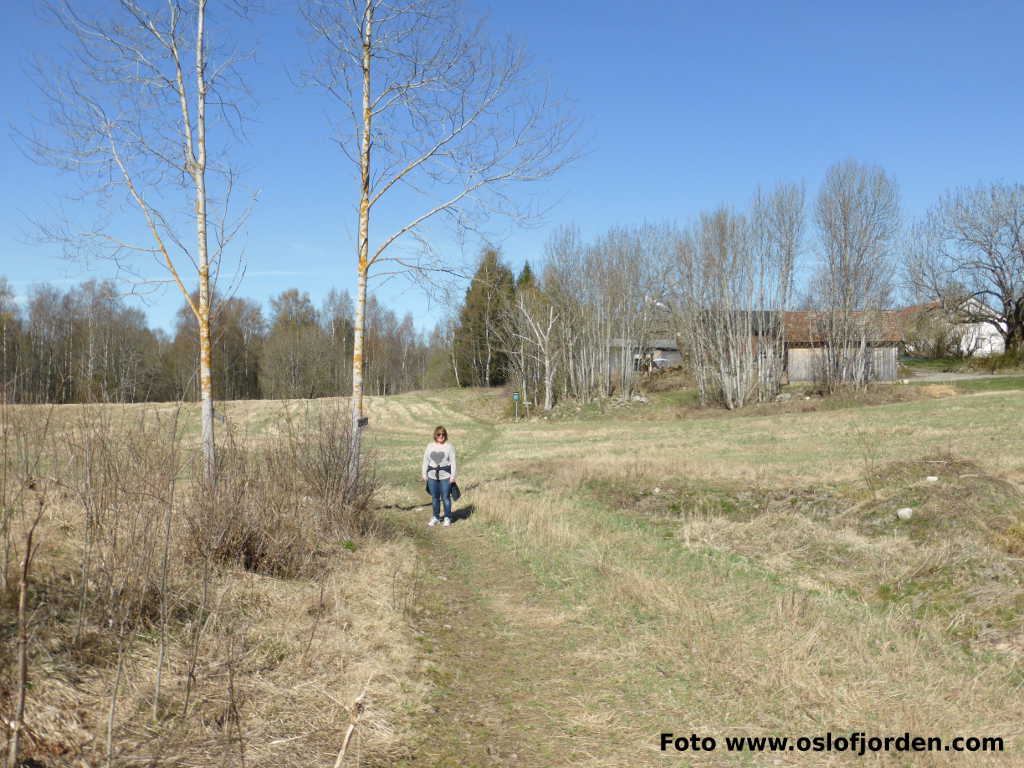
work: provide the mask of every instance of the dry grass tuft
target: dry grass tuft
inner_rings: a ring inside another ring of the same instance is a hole
[[[935,399],[956,396],[959,392],[953,387],[946,384],[928,384],[915,388],[925,397]]]

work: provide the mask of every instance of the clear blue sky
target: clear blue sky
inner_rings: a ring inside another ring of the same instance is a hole
[[[804,180],[811,201],[828,165],[849,158],[882,166],[899,182],[905,215],[918,216],[948,187],[999,180],[1024,182],[1024,94],[1019,37],[1024,25],[1024,3],[940,0],[905,2],[724,2],[518,0],[506,2],[466,1],[490,10],[490,31],[523,41],[556,90],[574,97],[589,139],[587,156],[552,181],[519,190],[555,206],[543,226],[525,232],[507,228],[493,233],[511,265],[539,261],[547,234],[556,225],[574,222],[589,240],[612,226],[669,220],[681,223],[721,202],[743,207],[757,184]],[[286,71],[300,71],[306,60],[298,18],[284,0],[274,0],[275,12],[258,19],[251,32],[257,48],[249,82],[258,100],[255,120],[239,153],[245,167],[244,184],[261,192],[243,239],[247,272],[237,294],[264,301],[289,286],[309,291],[317,304],[330,287],[354,290],[353,170],[329,141],[325,115],[334,106],[319,93],[295,89]],[[73,181],[26,159],[7,133],[0,141],[0,271],[21,291],[40,280],[64,284],[111,274],[109,266],[63,262],[55,248],[28,243],[28,216],[46,218]],[[0,85],[9,125],[26,127],[29,114],[41,111],[39,96],[23,77],[25,61],[62,45],[59,31],[40,23],[29,0],[11,0],[0,36]],[[432,327],[440,309],[415,290],[393,282],[378,289],[380,298],[399,314],[412,310],[421,329]],[[147,308],[151,324],[169,328],[181,299],[170,289]],[[472,258],[480,246],[474,239],[460,247],[440,239],[439,245],[455,261]]]

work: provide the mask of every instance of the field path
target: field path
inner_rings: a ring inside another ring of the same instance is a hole
[[[539,596],[537,586],[506,554],[496,549],[486,534],[465,522],[449,530],[413,530],[424,558],[425,574],[417,624],[422,652],[434,690],[428,711],[418,723],[416,744],[410,745],[417,765],[478,767],[513,765],[541,766],[579,764],[583,756],[564,715],[579,708],[573,701],[588,673],[583,664],[566,664],[566,655],[579,642],[578,627],[568,626],[558,606]]]
[[[628,692],[608,679],[609,656],[601,650],[620,645],[620,639],[606,637],[606,628],[589,620],[587,611],[568,602],[558,585],[544,584],[520,555],[503,526],[495,524],[473,499],[487,498],[487,486],[504,483],[516,470],[505,464],[502,449],[507,449],[507,430],[453,409],[442,415],[450,430],[459,436],[460,470],[465,488],[462,502],[455,505],[455,524],[450,528],[428,528],[428,499],[392,489],[388,512],[390,521],[416,542],[420,558],[415,605],[411,611],[425,673],[433,689],[427,709],[418,716],[408,761],[400,765],[481,768],[500,766],[638,765],[660,756],[653,749],[654,739],[643,745],[616,732],[616,714],[628,699]],[[434,399],[424,398],[420,410],[439,417],[444,411]],[[671,714],[654,705],[645,715],[669,718]],[[535,489],[519,497],[525,505],[540,494]],[[605,703],[595,707],[595,692]],[[631,675],[621,669],[622,683]]]
[[[513,765],[535,766],[580,764],[582,756],[564,714],[580,707],[572,702],[587,674],[583,664],[566,665],[566,654],[580,642],[579,627],[567,626],[563,607],[542,595],[538,584],[494,537],[495,530],[475,514],[475,504],[455,504],[455,525],[449,529],[425,527],[430,505],[421,498],[422,506],[412,511],[409,505],[394,505],[391,520],[416,542],[421,559],[413,616],[423,663],[433,690],[427,710],[418,719],[408,765],[470,768]],[[485,483],[499,479],[487,471],[498,457],[493,452],[502,429],[457,412],[444,413],[446,424],[456,424],[462,451],[461,475],[478,479],[464,483],[468,499]],[[434,416],[443,413],[440,404],[426,398],[418,410]]]

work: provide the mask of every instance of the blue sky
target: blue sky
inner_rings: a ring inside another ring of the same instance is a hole
[[[588,154],[551,181],[522,188],[517,193],[553,207],[543,225],[526,231],[498,226],[492,234],[512,266],[539,261],[548,232],[559,224],[574,223],[589,240],[612,226],[669,220],[681,223],[721,203],[744,207],[756,186],[803,180],[811,201],[828,166],[848,158],[882,166],[899,184],[906,218],[920,215],[947,187],[993,181],[1024,182],[1024,103],[1018,37],[1024,26],[1024,2],[719,2],[519,0],[501,3],[466,1],[490,12],[489,30],[522,40],[557,92],[571,95],[584,122]],[[354,290],[354,175],[330,140],[326,117],[334,105],[316,91],[298,91],[290,76],[307,62],[299,21],[290,4],[281,0],[250,29],[238,30],[257,45],[248,80],[257,100],[255,119],[237,153],[244,167],[243,183],[261,195],[242,238],[246,273],[236,293],[262,301],[291,286],[309,292],[317,304],[331,287]],[[54,247],[31,243],[30,218],[48,218],[74,181],[26,159],[7,131],[0,141],[0,272],[20,291],[41,280],[62,285],[112,275],[109,265],[65,262]],[[26,61],[60,48],[60,32],[40,22],[30,0],[12,0],[0,37],[0,83],[9,127],[27,127],[30,114],[41,112],[39,95],[23,77]],[[397,312],[412,311],[420,329],[430,328],[444,307],[396,280],[376,288],[382,301]],[[171,290],[152,298],[146,310],[152,324],[168,328],[181,299]],[[459,244],[435,232],[435,245],[455,263],[472,258],[481,246],[475,238]],[[381,211],[382,219],[407,213]]]

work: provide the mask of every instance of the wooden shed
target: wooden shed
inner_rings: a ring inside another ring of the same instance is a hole
[[[784,312],[785,371],[790,383],[812,381],[824,362],[827,345],[825,329],[829,323],[835,321],[835,315],[827,312]],[[849,321],[859,323],[867,332],[869,378],[879,381],[895,381],[897,377],[897,363],[899,346],[902,339],[897,313],[886,310],[868,313],[864,312],[851,313]]]

